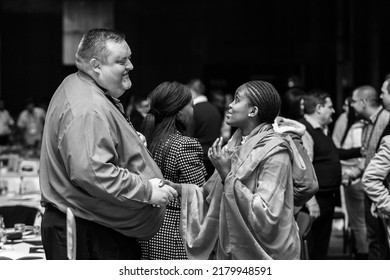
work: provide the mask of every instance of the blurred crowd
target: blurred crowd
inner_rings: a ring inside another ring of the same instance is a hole
[[[41,146],[42,136],[46,113],[45,109],[36,105],[32,98],[28,98],[25,102],[25,107],[19,114],[16,120],[16,122],[7,109],[4,100],[0,99],[0,153],[16,153],[25,156],[38,158]]]

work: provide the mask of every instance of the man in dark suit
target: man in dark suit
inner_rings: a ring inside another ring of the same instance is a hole
[[[140,131],[141,129],[142,123],[150,108],[150,105],[148,100],[146,96],[137,95],[134,99],[134,105],[133,103],[134,108],[132,110],[129,115],[131,122],[136,131]]]
[[[214,167],[208,158],[207,154],[208,150],[212,145],[216,138],[220,137],[220,134],[222,117],[215,105],[209,102],[205,94],[205,87],[201,80],[197,79],[192,79],[188,85],[190,88],[192,94],[194,106],[193,105],[194,112],[192,125],[190,126],[188,134],[192,137],[197,138],[202,146],[203,152],[203,159],[207,172],[207,176],[206,180],[211,176],[214,171]]]

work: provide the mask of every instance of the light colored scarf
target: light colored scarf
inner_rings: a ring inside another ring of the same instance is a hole
[[[224,149],[230,149],[232,168],[223,185],[219,175],[216,171],[201,189],[194,185],[183,185],[182,194],[182,210],[180,230],[189,259],[208,259],[212,253],[216,251],[216,259],[299,259],[300,246],[297,227],[293,215],[292,167],[286,162],[286,174],[275,175],[275,184],[269,187],[276,193],[268,205],[261,199],[260,195],[253,195],[256,191],[256,186],[259,172],[265,171],[266,166],[261,167],[263,160],[279,152],[287,149],[291,156],[293,169],[302,169],[303,174],[305,167],[301,165],[297,151],[290,147],[288,140],[273,132],[271,125],[263,124],[253,130],[244,145],[239,145],[242,139],[240,129],[235,133]],[[286,178],[288,182],[285,186],[278,185],[280,177]]]

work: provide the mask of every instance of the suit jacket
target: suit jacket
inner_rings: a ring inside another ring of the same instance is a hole
[[[193,122],[189,129],[189,134],[190,136],[198,139],[201,145],[203,150],[203,154],[207,156],[208,149],[212,146],[213,143],[220,135],[221,124],[222,118],[218,110],[212,103],[208,102],[201,102],[194,105],[193,110],[194,108]]]
[[[378,211],[378,216],[382,219],[386,233],[387,240],[390,247],[390,201],[389,186],[388,186],[390,178],[390,134],[381,139],[379,150],[371,160],[366,169],[363,176],[362,180],[364,189],[369,197],[375,205]]]
[[[390,197],[389,190],[384,183],[386,179],[389,183],[390,171],[390,135],[382,138],[379,149],[368,165],[365,171],[362,179],[364,188],[367,194],[370,198],[376,205],[379,211],[386,215],[388,217],[390,217]]]

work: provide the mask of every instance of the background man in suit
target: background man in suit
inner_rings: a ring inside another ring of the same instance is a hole
[[[192,94],[194,107],[193,105],[194,112],[193,121],[188,132],[189,136],[197,138],[201,145],[203,150],[203,159],[207,172],[207,176],[206,180],[211,176],[214,171],[214,167],[210,161],[207,155],[208,150],[212,145],[213,143],[220,135],[222,117],[215,105],[209,102],[205,94],[205,87],[201,80],[197,79],[194,79],[189,82],[188,86],[189,86]]]

